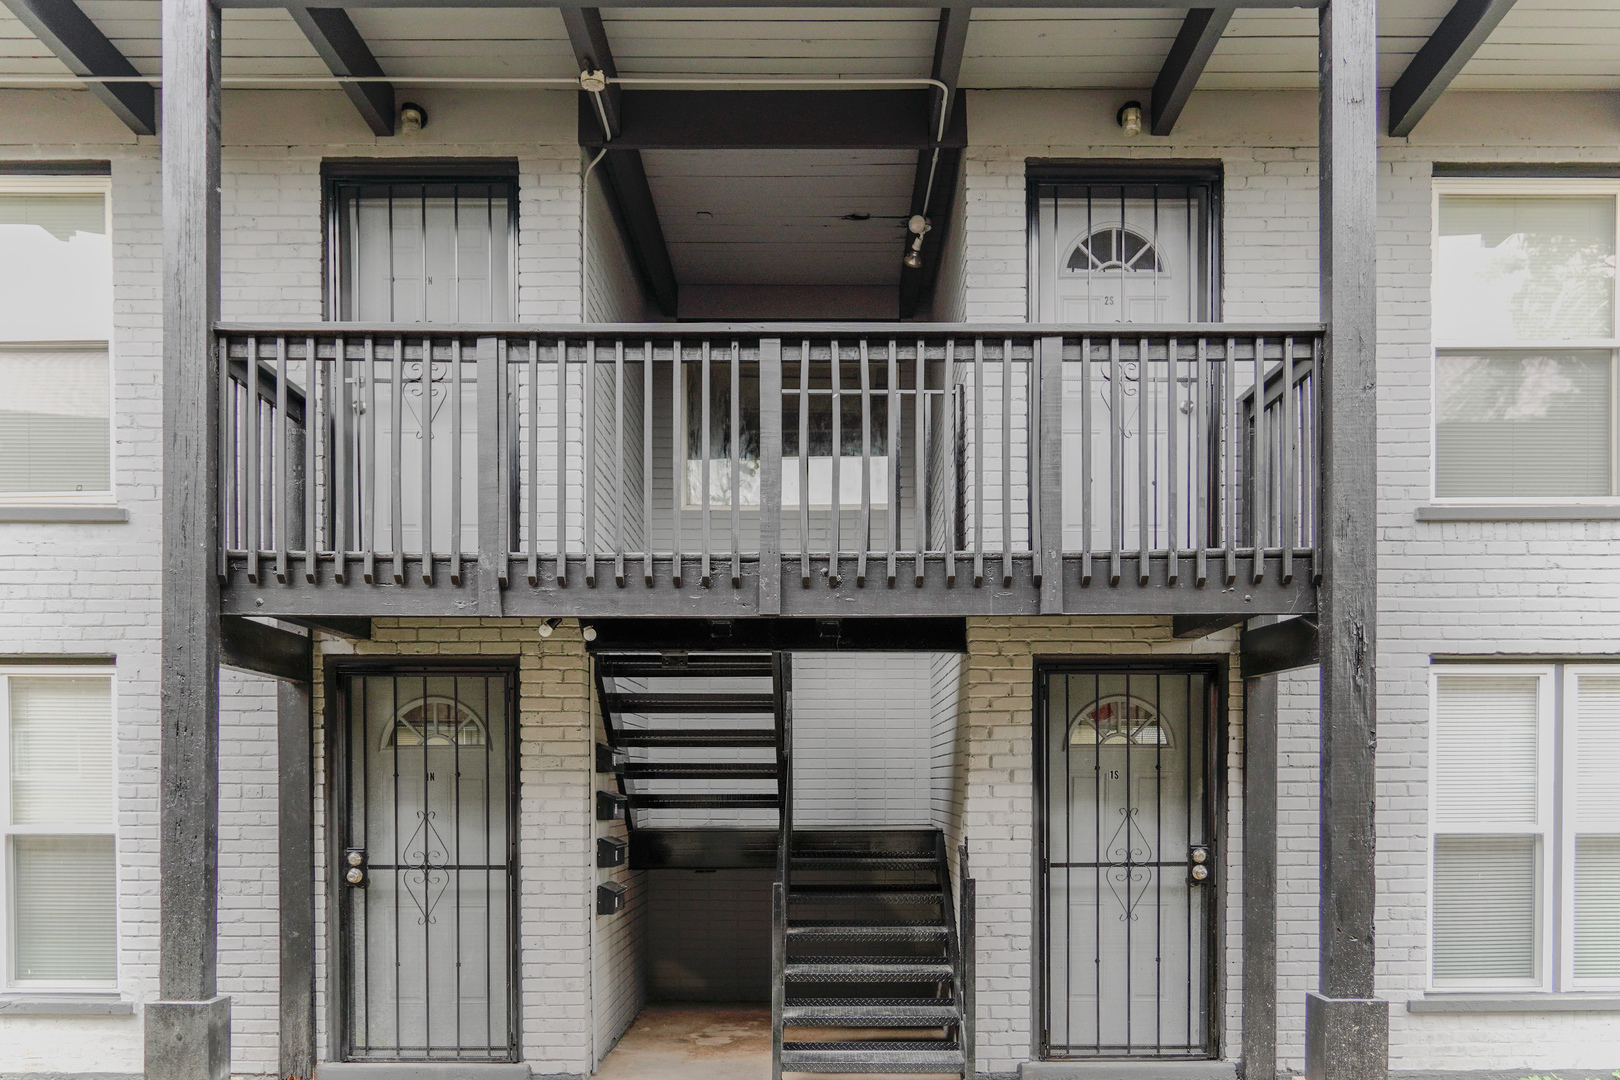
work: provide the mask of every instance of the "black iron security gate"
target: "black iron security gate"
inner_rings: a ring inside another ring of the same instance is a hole
[[[1064,668],[1045,669],[1040,676],[1041,714],[1038,766],[1041,806],[1042,1056],[1053,1058],[1116,1057],[1205,1058],[1216,1054],[1212,1020],[1212,931],[1218,878],[1214,799],[1218,761],[1216,673],[1197,669]]]
[[[345,670],[340,673],[336,804],[345,810],[334,851],[340,894],[338,960],[342,969],[342,1056],[349,1060],[515,1060],[517,1047],[514,966],[517,829],[513,793],[515,672],[484,667],[397,667]]]

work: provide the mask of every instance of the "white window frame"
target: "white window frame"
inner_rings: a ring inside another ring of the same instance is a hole
[[[1620,678],[1620,665],[1571,665],[1564,667],[1561,726],[1563,790],[1561,794],[1561,834],[1559,840],[1559,881],[1561,894],[1559,920],[1568,944],[1561,950],[1559,973],[1561,986],[1574,990],[1620,990],[1620,974],[1611,979],[1577,978],[1574,973],[1575,840],[1580,831],[1576,802],[1578,769],[1577,745],[1580,719],[1579,696],[1579,679],[1584,675]]]
[[[1431,442],[1430,497],[1437,505],[1560,506],[1620,506],[1620,336],[1595,339],[1517,340],[1509,342],[1471,338],[1447,339],[1432,333],[1431,364]],[[1611,361],[1610,443],[1611,494],[1607,496],[1565,497],[1539,499],[1520,496],[1439,496],[1438,491],[1438,421],[1439,417],[1438,364],[1441,352],[1470,351],[1480,353],[1543,349],[1550,352],[1610,351]],[[1440,199],[1452,195],[1543,196],[1607,195],[1616,198],[1616,252],[1620,254],[1620,179],[1504,178],[1434,179],[1431,210],[1431,279],[1430,302],[1431,329],[1440,285]],[[1620,335],[1620,274],[1615,275],[1615,334]]]
[[[1428,959],[1426,981],[1428,989],[1435,992],[1512,989],[1538,991],[1551,990],[1554,954],[1554,930],[1549,917],[1554,909],[1553,863],[1555,766],[1554,761],[1554,667],[1550,665],[1437,665],[1431,668],[1428,789],[1429,838],[1426,853],[1428,892]],[[1539,883],[1535,920],[1537,931],[1537,974],[1533,980],[1487,980],[1466,984],[1449,981],[1437,984],[1434,973],[1434,942],[1435,850],[1439,836],[1534,835],[1538,840],[1536,872]],[[1440,821],[1438,802],[1438,713],[1440,677],[1458,675],[1474,677],[1536,677],[1538,681],[1537,732],[1538,759],[1537,782],[1537,821],[1534,827],[1515,822],[1473,822],[1464,828]]]
[[[120,885],[118,821],[118,761],[117,750],[118,684],[113,666],[104,665],[0,666],[0,920],[4,920],[0,938],[0,993],[31,995],[59,993],[115,992],[120,984],[122,951],[122,909],[116,902]],[[109,726],[112,761],[112,816],[104,825],[20,826],[12,824],[10,680],[15,677],[106,678],[109,682],[109,700],[112,722]],[[14,977],[15,935],[13,880],[13,838],[17,836],[107,836],[112,839],[115,905],[114,944],[114,977],[110,982],[88,981],[43,982],[35,981],[18,982]]]
[[[105,350],[107,355],[108,419],[107,445],[108,463],[108,488],[104,491],[44,492],[0,492],[0,506],[103,506],[115,504],[118,485],[116,443],[116,398],[114,374],[116,370],[113,341],[109,340],[0,342],[0,349],[27,349],[33,351],[66,350],[76,348]],[[113,246],[112,189],[110,176],[46,176],[0,175],[0,194],[44,194],[51,195],[102,194],[109,247]]]

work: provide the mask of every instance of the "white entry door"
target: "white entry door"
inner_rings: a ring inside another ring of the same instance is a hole
[[[1049,672],[1045,677],[1043,861],[1045,1052],[1048,1057],[1200,1057],[1210,1053],[1208,943],[1215,865],[1207,830],[1205,761],[1208,675],[1182,671]]]
[[[348,1009],[347,1056],[356,1060],[510,1060],[513,1054],[510,983],[512,862],[508,808],[508,676],[479,672],[390,671],[346,677],[344,694],[350,720],[346,776],[349,792],[349,817],[340,867],[344,894]]]
[[[1038,321],[1095,324],[1125,323],[1152,324],[1193,322],[1208,318],[1209,243],[1203,232],[1208,229],[1206,201],[1185,186],[1131,185],[1092,185],[1039,200],[1040,234],[1037,244]]]

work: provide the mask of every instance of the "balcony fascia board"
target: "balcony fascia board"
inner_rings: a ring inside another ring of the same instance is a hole
[[[405,585],[366,585],[351,575],[347,584],[333,582],[329,571],[320,572],[316,585],[305,582],[299,556],[286,584],[252,585],[236,567],[223,589],[223,612],[291,619],[342,616],[471,617],[634,617],[747,618],[759,616],[759,563],[745,556],[739,588],[720,578],[708,588],[695,585],[697,559],[690,556],[686,586],[671,587],[671,557],[655,556],[655,588],[630,579],[622,588],[607,579],[593,588],[582,585],[584,556],[570,556],[570,585],[560,588],[549,568],[536,587],[523,582],[523,559],[511,559],[510,587],[501,591],[499,611],[480,606],[479,565],[466,562],[461,586],[448,586],[448,573],[435,573],[436,586],[420,585],[420,573],[408,569]],[[854,582],[854,556],[845,557],[838,587],[829,587],[820,572],[809,589],[800,586],[798,556],[782,559],[781,616],[794,617],[1043,615],[1029,553],[1014,554],[1013,586],[1003,587],[999,572],[978,587],[960,576],[954,586],[946,584],[943,556],[929,555],[922,588],[906,577],[891,587],[880,580],[859,588]],[[1237,582],[1194,585],[1184,573],[1177,585],[1167,584],[1167,558],[1154,555],[1148,585],[1127,578],[1112,586],[1099,576],[1088,586],[1080,586],[1080,555],[1064,554],[1062,614],[1157,616],[1221,613],[1299,615],[1315,611],[1316,593],[1308,565],[1301,557],[1294,581],[1282,584],[1278,556],[1268,556],[1264,581],[1252,584],[1250,556],[1239,557]],[[999,571],[1000,554],[986,558]],[[812,561],[823,570],[827,561],[823,556]],[[407,568],[420,561],[407,557]]]

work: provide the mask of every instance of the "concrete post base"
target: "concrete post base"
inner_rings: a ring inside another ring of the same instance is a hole
[[[230,1080],[230,999],[226,996],[217,996],[207,1001],[160,1001],[145,1005],[145,1080]]]
[[[1308,993],[1306,1014],[1306,1080],[1388,1080],[1389,1024],[1388,1002],[1375,999],[1331,999],[1315,993]]]

